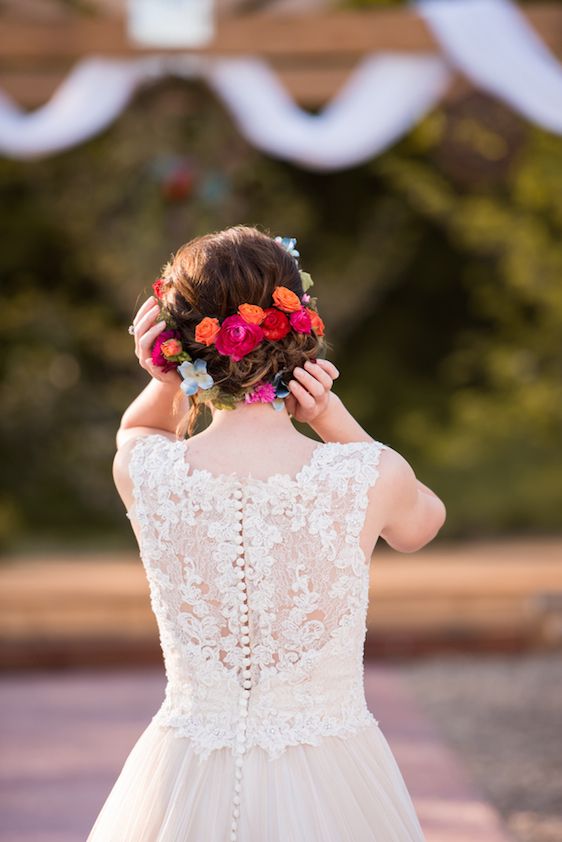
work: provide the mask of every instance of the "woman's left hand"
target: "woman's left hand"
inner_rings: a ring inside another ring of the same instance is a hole
[[[319,359],[316,363],[305,361],[304,368],[296,367],[293,371],[293,378],[287,384],[291,394],[285,400],[286,409],[298,422],[310,423],[326,409],[334,380],[339,376],[339,372],[332,362],[325,359]]]
[[[160,309],[157,299],[151,295],[140,307],[133,321],[135,345],[135,353],[141,366],[155,379],[168,383],[177,383],[181,378],[176,369],[167,371],[152,362],[152,347],[159,333],[167,327],[164,320],[156,321],[160,313]]]

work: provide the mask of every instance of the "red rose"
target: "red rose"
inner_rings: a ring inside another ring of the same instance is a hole
[[[161,348],[162,344],[168,340],[173,339],[180,339],[180,333],[173,329],[167,329],[160,332],[156,338],[152,347],[151,354],[152,362],[157,366],[161,367],[165,372],[177,368],[177,362],[172,362],[166,359]]]
[[[294,330],[301,333],[310,333],[312,328],[312,324],[308,309],[306,308],[301,309],[301,310],[291,313],[289,317],[290,323]]]
[[[264,332],[260,326],[254,323],[248,323],[239,315],[233,315],[225,318],[215,339],[215,347],[220,354],[230,356],[234,361],[238,361],[257,347],[264,337]]]
[[[152,285],[152,287],[154,294],[157,299],[162,299],[163,292],[165,284],[164,279],[158,278]]]
[[[290,330],[290,324],[286,315],[274,307],[265,308],[265,316],[261,325],[266,339],[273,341],[283,338]]]

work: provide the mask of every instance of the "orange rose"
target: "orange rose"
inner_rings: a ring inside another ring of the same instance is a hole
[[[248,323],[255,324],[261,324],[265,316],[264,310],[260,306],[244,303],[238,306],[238,314]]]
[[[174,356],[180,354],[182,350],[182,346],[180,341],[175,338],[171,338],[162,343],[161,347],[161,351],[165,358],[169,358]]]
[[[323,336],[324,332],[325,326],[323,321],[316,311],[309,308],[306,308],[309,314],[313,331],[319,336]]]
[[[273,301],[278,308],[286,312],[295,312],[301,309],[302,305],[300,299],[294,292],[283,286],[276,286],[273,292]]]
[[[216,337],[219,332],[220,328],[219,320],[217,318],[205,317],[196,325],[195,334],[195,340],[208,346],[214,343]]]

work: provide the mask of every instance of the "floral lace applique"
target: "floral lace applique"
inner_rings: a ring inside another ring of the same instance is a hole
[[[185,457],[186,442],[155,434],[136,439],[128,464],[133,483],[134,511],[140,527],[140,553],[150,586],[151,604],[157,620],[167,676],[166,698],[154,718],[162,727],[174,728],[179,736],[189,736],[202,758],[215,749],[235,745],[240,715],[240,696],[247,698],[246,746],[261,745],[272,759],[291,745],[302,743],[317,744],[322,736],[353,734],[360,728],[378,723],[367,709],[363,687],[363,654],[369,586],[369,564],[360,545],[370,489],[377,481],[379,457],[385,445],[379,442],[321,443],[294,479],[281,473],[264,480],[225,475],[215,476],[202,469],[190,470]],[[247,606],[241,615],[241,592]]]

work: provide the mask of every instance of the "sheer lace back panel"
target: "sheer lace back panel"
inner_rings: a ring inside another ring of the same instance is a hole
[[[363,686],[363,657],[369,584],[369,562],[360,544],[370,490],[378,476],[379,455],[386,446],[378,441],[317,444],[310,461],[293,478],[279,473],[265,480],[224,475],[215,476],[203,469],[190,469],[186,459],[186,443],[155,434],[135,439],[129,465],[135,501],[127,516],[138,520],[140,539],[140,553],[150,585],[151,603],[158,623],[167,676],[166,697],[155,718],[162,726],[174,728],[179,736],[189,736],[202,758],[215,749],[235,745],[243,710],[245,746],[261,745],[273,759],[291,744],[316,743],[324,736],[352,733],[368,723],[378,724],[366,707]]]

